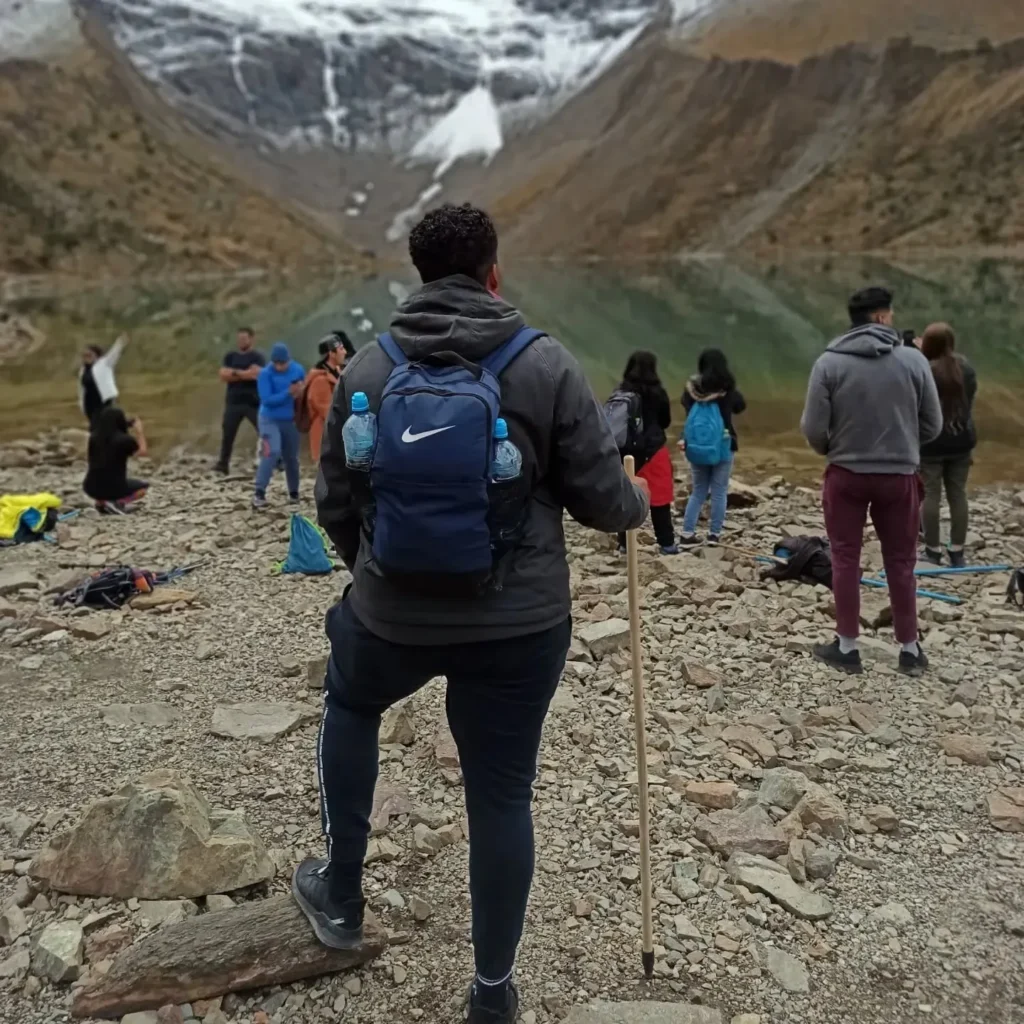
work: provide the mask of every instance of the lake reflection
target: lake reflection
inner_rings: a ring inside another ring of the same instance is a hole
[[[718,262],[673,264],[646,270],[506,265],[507,296],[522,307],[530,323],[557,336],[575,352],[602,398],[612,389],[631,350],[646,347],[658,353],[664,383],[677,400],[702,348],[716,345],[727,352],[750,407],[739,423],[741,441],[740,472],[813,477],[821,466],[799,437],[798,424],[808,369],[827,341],[844,329],[847,295],[867,283],[884,283],[896,293],[898,327],[922,330],[930,321],[946,319],[957,329],[959,348],[978,368],[980,382],[977,415],[980,439],[975,482],[1024,479],[1019,453],[1024,424],[1024,262],[887,263],[865,258],[805,260],[773,267],[742,267]],[[331,328],[342,327],[361,345],[386,326],[392,308],[413,282],[381,276],[367,280],[306,282],[253,279],[178,283],[7,299],[7,307],[26,316],[47,333],[47,343],[37,353],[3,367],[0,388],[0,437],[24,436],[49,424],[78,425],[75,383],[78,350],[87,343],[109,344],[120,330],[133,337],[118,373],[123,402],[127,410],[142,415],[158,449],[186,440],[212,448],[218,434],[222,397],[215,370],[238,325],[252,323],[264,348],[279,337],[291,343],[295,357],[309,365],[318,339]]]

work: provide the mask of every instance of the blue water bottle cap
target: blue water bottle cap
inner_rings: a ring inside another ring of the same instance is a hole
[[[369,402],[366,394],[362,391],[353,393],[351,401],[351,409],[352,413],[366,413],[369,409]]]
[[[506,440],[509,435],[506,421],[502,418],[498,418],[495,423],[494,438],[498,440]]]

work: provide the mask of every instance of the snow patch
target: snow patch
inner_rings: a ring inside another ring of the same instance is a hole
[[[386,239],[390,242],[396,242],[407,234],[415,222],[422,216],[430,202],[442,192],[442,185],[439,181],[435,181],[422,192],[413,205],[395,215],[391,225],[386,232]]]
[[[500,114],[489,89],[481,84],[463,96],[451,111],[433,126],[412,148],[411,155],[414,160],[439,160],[434,177],[439,180],[458,160],[480,155],[487,163],[502,149],[503,141]]]
[[[15,58],[41,58],[55,54],[80,38],[77,21],[72,10],[70,0],[0,0],[0,60]]]

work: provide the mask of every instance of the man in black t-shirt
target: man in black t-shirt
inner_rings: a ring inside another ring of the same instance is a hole
[[[226,398],[222,429],[222,440],[220,456],[215,468],[217,472],[228,474],[233,446],[239,426],[243,420],[248,420],[257,432],[259,401],[257,386],[257,378],[265,363],[265,357],[254,348],[255,334],[251,327],[241,327],[237,333],[237,349],[225,355],[219,374],[220,380],[226,383]]]

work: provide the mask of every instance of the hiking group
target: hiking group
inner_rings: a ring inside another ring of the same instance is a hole
[[[246,328],[220,373],[227,387],[220,469],[226,473],[241,420],[255,421],[261,445],[253,503],[258,509],[280,458],[291,499],[298,498],[298,428],[308,429],[319,470],[315,488],[318,519],[353,578],[324,624],[331,646],[316,753],[325,857],[304,860],[294,871],[291,891],[321,942],[336,949],[354,948],[362,942],[365,901],[361,884],[379,765],[378,733],[383,713],[439,676],[446,678],[446,716],[459,753],[469,824],[469,877],[475,974],[467,995],[470,1024],[503,1024],[517,1018],[519,999],[513,976],[534,869],[532,792],[543,725],[572,641],[571,594],[563,520],[565,512],[586,528],[624,537],[650,517],[661,553],[668,556],[722,542],[730,476],[739,445],[734,421],[746,404],[723,352],[704,350],[682,396],[686,419],[679,445],[690,467],[691,489],[678,539],[673,525],[674,475],[668,440],[672,410],[652,352],[632,354],[617,389],[602,409],[576,359],[556,339],[529,326],[501,294],[497,233],[487,214],[467,204],[431,210],[410,233],[409,253],[423,284],[396,310],[388,332],[355,352],[341,333],[324,340],[317,365],[307,376],[278,342],[265,366]],[[870,287],[849,301],[850,329],[830,344],[811,373],[801,428],[811,446],[828,461],[823,488],[824,519],[831,548],[837,625],[835,641],[817,648],[814,656],[845,673],[863,671],[858,645],[861,547],[869,512],[882,545],[902,671],[917,674],[928,665],[918,637],[914,575],[923,501],[927,557],[940,561],[939,504],[944,485],[952,505],[951,561],[962,564],[967,525],[965,485],[975,439],[972,414],[977,378],[958,354],[951,328],[937,323],[907,345],[895,328],[892,295]],[[92,428],[127,435],[131,422],[112,415]],[[697,536],[698,519],[710,498],[707,541]],[[623,455],[632,455],[640,469],[634,481],[624,472]],[[92,369],[101,400],[112,391]],[[124,438],[109,445],[131,455]]]
[[[255,346],[255,331],[248,326],[237,329],[235,349],[225,354],[218,378],[226,385],[220,452],[214,471],[227,476],[239,428],[246,421],[254,427],[258,442],[252,506],[256,509],[267,507],[266,492],[276,468],[284,468],[290,502],[299,502],[299,437],[308,433],[312,464],[318,464],[322,434],[337,382],[347,357],[356,350],[344,331],[334,331],[319,343],[319,360],[307,375],[291,357],[287,345],[279,341],[272,347],[270,364]],[[119,393],[113,371],[129,340],[122,335],[107,352],[93,344],[84,349],[79,374],[79,405],[89,424],[88,471],[82,487],[102,514],[131,513],[148,492],[149,483],[128,476],[128,462],[134,456],[145,457],[149,452],[140,417],[128,417],[117,404]]]

